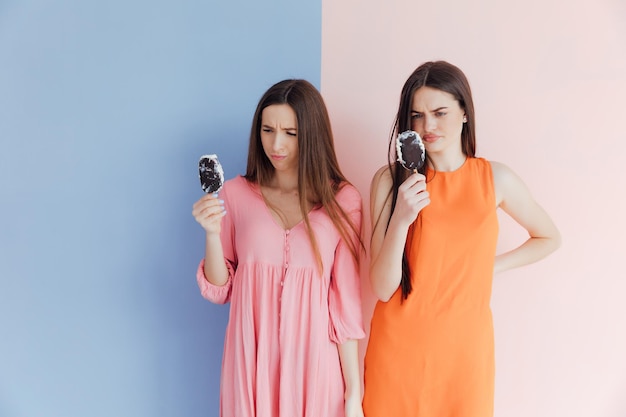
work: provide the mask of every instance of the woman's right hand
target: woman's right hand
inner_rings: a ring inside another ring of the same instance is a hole
[[[398,189],[398,195],[396,205],[392,217],[393,220],[407,227],[415,221],[420,211],[430,203],[429,193],[426,189],[426,180],[425,176],[419,173],[414,173],[403,182]]]
[[[217,194],[206,194],[196,202],[193,206],[192,214],[197,222],[203,227],[207,234],[214,234],[219,235],[221,231],[221,221],[226,213],[224,206],[224,201],[218,198]]]

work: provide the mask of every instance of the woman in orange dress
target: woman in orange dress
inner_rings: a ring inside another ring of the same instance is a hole
[[[534,199],[520,178],[507,166],[475,156],[475,127],[474,110],[469,83],[460,69],[446,61],[424,63],[414,71],[403,87],[390,149],[391,154],[396,134],[411,129],[422,137],[426,153],[426,164],[417,172],[408,171],[397,162],[382,167],[373,178],[371,188],[372,231],[370,277],[373,290],[379,300],[374,311],[365,359],[365,388],[363,404],[365,417],[493,417],[494,377],[494,340],[490,301],[493,273],[535,262],[557,249],[561,236],[549,216]],[[528,231],[529,237],[522,245],[507,253],[495,256],[498,231],[497,208],[502,209]]]

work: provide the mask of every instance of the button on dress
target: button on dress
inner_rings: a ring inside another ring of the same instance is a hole
[[[221,417],[297,417],[344,416],[344,386],[337,346],[350,339],[359,339],[365,336],[362,323],[359,269],[350,251],[323,208],[315,208],[308,214],[323,260],[323,272],[321,276],[303,221],[288,230],[282,228],[274,219],[264,201],[258,185],[249,183],[245,178],[239,176],[226,182],[220,194],[228,211],[222,222],[221,239],[229,277],[225,286],[215,286],[205,280],[202,260],[197,271],[197,280],[202,296],[215,303],[230,303],[230,314],[225,337],[221,379],[220,412]],[[360,230],[362,214],[360,194],[352,185],[345,185],[335,197]]]

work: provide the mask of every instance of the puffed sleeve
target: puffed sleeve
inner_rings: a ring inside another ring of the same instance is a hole
[[[365,335],[362,318],[360,269],[352,254],[348,245],[341,239],[336,249],[334,263],[332,268],[329,292],[330,336],[331,340],[338,344],[342,344],[351,339],[362,339]],[[357,229],[361,231],[362,215],[362,203],[360,194],[354,187],[347,185],[337,195],[338,202],[350,217]],[[359,249],[357,236],[352,236],[356,242]]]
[[[234,219],[235,213],[231,211],[228,196],[228,181],[220,194],[220,198],[224,200],[224,204],[227,214],[223,217],[220,237],[223,249],[225,264],[228,271],[228,280],[224,285],[219,286],[209,283],[205,277],[204,272],[204,259],[201,260],[197,271],[197,282],[202,296],[206,299],[217,304],[222,304],[226,303],[230,300],[232,284],[232,280],[235,274],[237,262],[236,250],[234,240],[235,233],[234,226]]]

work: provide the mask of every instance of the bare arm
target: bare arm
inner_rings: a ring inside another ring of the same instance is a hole
[[[494,268],[495,273],[532,263],[542,259],[560,247],[561,239],[560,233],[548,214],[534,199],[529,190],[520,178],[507,166],[496,162],[491,162],[493,173],[497,205],[525,229],[527,230],[529,237],[524,243],[512,250],[496,256]]]
[[[228,280],[228,271],[225,264],[223,250],[220,236],[222,219],[226,213],[223,205],[223,201],[213,195],[207,194],[201,198],[194,204],[192,213],[198,223],[202,226],[206,233],[206,241],[204,271],[205,278],[210,284],[221,286],[226,284]]]
[[[358,357],[358,340],[349,340],[338,346],[338,350],[345,386],[345,417],[363,417],[363,413],[361,403],[361,386]]]
[[[424,176],[417,173],[410,176],[399,188],[398,198],[394,212],[391,213],[392,197],[390,193],[392,186],[392,178],[389,169],[385,166],[374,175],[371,186],[370,195],[370,209],[372,225],[372,235],[370,249],[370,280],[374,294],[382,301],[388,301],[399,287],[402,274],[402,259],[409,227],[423,208],[430,203]],[[387,230],[387,220],[392,216]]]

